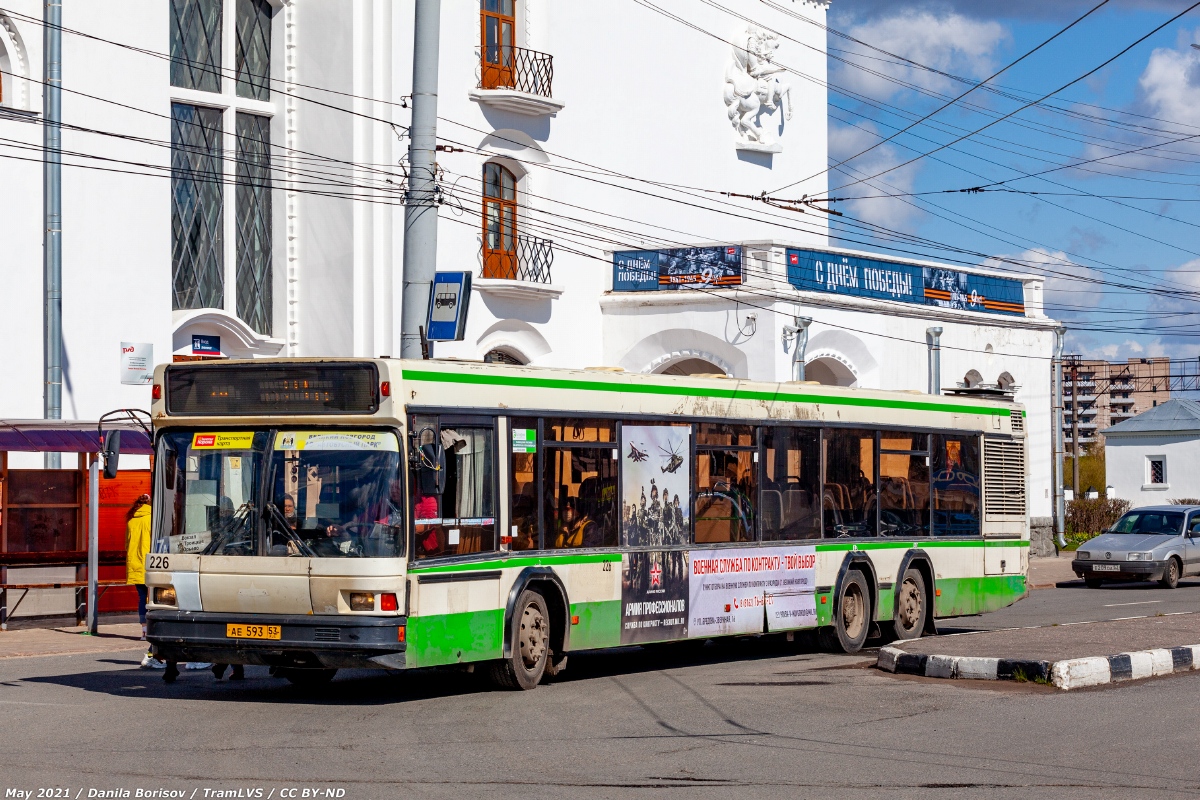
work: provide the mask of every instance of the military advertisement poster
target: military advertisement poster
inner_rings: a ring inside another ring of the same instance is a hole
[[[622,427],[621,535],[624,541],[631,547],[673,548],[687,546],[690,536],[690,426],[626,426]],[[665,549],[624,554],[622,568],[622,643],[630,643],[685,638],[687,634],[688,556],[685,550]]]
[[[816,549],[812,545],[777,548],[733,548],[693,551],[691,555],[689,618],[688,635],[694,638],[719,635],[762,633],[765,620],[769,630],[787,630],[815,625],[815,581]]]

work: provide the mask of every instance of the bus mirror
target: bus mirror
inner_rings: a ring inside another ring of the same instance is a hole
[[[443,493],[445,481],[445,450],[439,443],[420,444],[420,458],[418,468],[418,487],[422,495],[429,496],[439,496]]]
[[[111,430],[105,436],[102,454],[104,462],[103,467],[104,478],[111,479],[117,477],[120,451],[121,430]]]

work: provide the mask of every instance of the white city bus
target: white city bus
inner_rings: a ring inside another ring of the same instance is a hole
[[[729,379],[632,374],[613,369],[568,370],[450,361],[280,359],[159,365],[154,377],[154,545],[147,561],[150,643],[164,659],[268,665],[295,682],[325,681],[343,666],[406,669],[461,663],[485,664],[499,684],[527,689],[563,669],[570,652],[635,644],[817,629],[829,646],[853,653],[873,631],[905,639],[934,631],[934,619],[996,610],[1025,596],[1028,546],[1024,411],[1011,401]]]

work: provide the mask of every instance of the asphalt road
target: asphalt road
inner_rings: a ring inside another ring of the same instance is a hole
[[[262,790],[262,798],[301,796],[304,788],[347,798],[729,798],[1135,798],[1200,796],[1200,771],[1190,754],[1200,736],[1200,720],[1195,712],[1200,673],[1065,694],[1035,685],[935,681],[886,675],[868,667],[874,659],[816,653],[804,642],[758,641],[709,645],[698,653],[622,650],[575,657],[561,680],[528,693],[492,691],[471,675],[437,670],[394,675],[350,671],[320,690],[299,690],[249,667],[245,683],[214,682],[209,672],[186,672],[175,685],[163,685],[159,673],[138,669],[129,654],[0,659],[0,791],[60,787],[71,797],[89,797],[89,790],[180,790],[183,797],[216,797],[215,790]],[[972,621],[999,622],[1003,614],[1022,622],[1127,614],[1091,600],[1200,602],[1200,585],[1180,590],[1044,590],[1012,609]]]

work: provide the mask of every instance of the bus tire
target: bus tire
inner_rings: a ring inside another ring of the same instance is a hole
[[[331,681],[337,672],[337,668],[287,668],[276,672],[278,676],[283,677],[295,686],[308,687],[322,685]]]
[[[858,652],[863,646],[869,633],[871,620],[871,603],[866,580],[858,570],[851,570],[846,573],[838,590],[837,613],[834,620],[833,631],[838,649],[847,654]]]
[[[921,636],[925,628],[928,611],[928,600],[923,576],[919,570],[908,568],[897,590],[893,626],[893,633],[896,640],[911,640]]]
[[[512,623],[512,640],[509,656],[493,663],[491,670],[492,681],[501,688],[513,690],[532,690],[542,681],[549,655],[550,619],[546,601],[540,593],[526,588],[520,595],[514,609]]]

